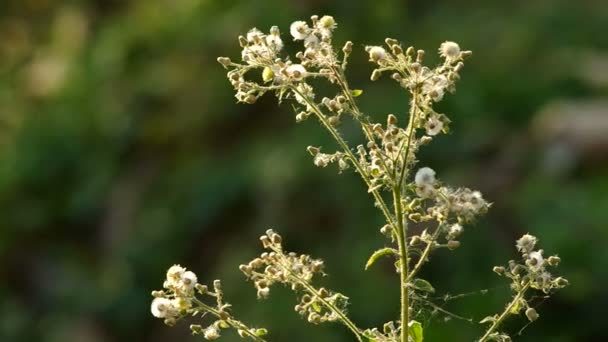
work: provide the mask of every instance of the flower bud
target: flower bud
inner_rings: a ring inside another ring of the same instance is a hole
[[[453,250],[454,250],[460,246],[460,242],[455,240],[449,240],[447,244],[448,249]]]
[[[336,115],[337,116],[332,116],[328,118],[328,121],[330,125],[335,126],[339,124],[340,122],[340,117]]]
[[[247,47],[248,46],[248,42],[246,38],[242,35],[238,37],[240,47],[243,48]]]
[[[202,331],[203,330],[201,325],[195,324],[191,324],[190,326],[190,330],[191,330],[193,334],[200,334]]]
[[[227,68],[230,64],[231,62],[230,58],[226,57],[219,57],[218,56],[217,61],[225,67],[223,68]]]
[[[397,117],[393,114],[389,114],[387,117],[387,125],[397,125],[398,121]]]
[[[164,297],[165,293],[162,291],[152,291],[151,295],[156,298],[159,298]]]
[[[493,271],[499,275],[503,275],[505,272],[505,268],[501,266],[495,266],[494,268],[493,266]]]
[[[412,63],[410,66],[412,72],[417,73],[419,73],[421,69],[421,64],[417,62],[416,63]]]
[[[377,69],[374,69],[369,80],[374,81],[378,80],[381,76],[381,71]]]
[[[531,323],[539,318],[539,314],[537,312],[534,308],[528,308],[525,312],[526,317],[528,318]]]
[[[561,261],[561,259],[557,256],[551,256],[547,259],[547,263],[551,266],[558,266]]]
[[[417,52],[416,61],[420,63],[420,61],[421,63],[424,57],[425,53],[425,51],[423,50],[418,50]]]
[[[321,150],[317,147],[313,146],[309,146],[308,145],[307,150],[312,156],[316,156],[320,151]]]
[[[352,51],[353,44],[352,41],[347,41],[342,49],[343,52],[347,54],[350,54]]]
[[[325,298],[329,296],[329,291],[324,288],[320,288],[318,292],[319,297],[321,298]]]

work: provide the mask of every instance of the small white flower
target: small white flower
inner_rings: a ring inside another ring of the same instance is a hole
[[[526,262],[532,271],[537,272],[543,269],[544,263],[544,259],[542,255],[542,251],[534,251],[529,254],[529,256],[527,262]]]
[[[305,77],[306,77],[307,73],[306,69],[300,64],[291,64],[293,65],[289,65],[286,69],[286,72],[288,76],[296,80],[300,80]]]
[[[528,234],[524,234],[518,241],[517,239],[516,246],[517,250],[523,253],[530,253],[534,248],[537,242],[537,238],[531,235]]]
[[[415,181],[416,185],[420,186],[423,185],[433,185],[436,181],[435,177],[436,173],[434,170],[428,167],[423,167],[418,170],[415,176]]]
[[[296,21],[291,24],[290,28],[290,32],[291,34],[294,38],[294,40],[302,40],[306,38],[310,33],[310,29],[305,21]]]
[[[368,48],[368,52],[370,57],[370,61],[376,62],[380,62],[386,60],[387,56],[386,50],[383,48],[379,46],[373,46]]]
[[[430,136],[434,136],[438,134],[442,131],[444,125],[442,121],[438,119],[438,117],[434,115],[433,114],[427,121],[425,125],[426,133]]]
[[[206,328],[203,335],[205,339],[210,340],[214,340],[220,337],[220,335],[219,331],[216,327],[212,326],[208,326],[210,327]]]
[[[154,317],[161,318],[165,318],[173,316],[175,314],[175,310],[170,300],[166,298],[156,298],[152,301],[151,308],[151,312]]]
[[[445,41],[440,45],[439,52],[440,55],[445,58],[449,61],[453,61],[457,59],[460,55],[460,48],[458,44],[454,42],[449,41]]]

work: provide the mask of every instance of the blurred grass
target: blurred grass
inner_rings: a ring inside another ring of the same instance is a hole
[[[491,274],[491,267],[514,256],[513,239],[529,230],[538,236],[547,252],[558,252],[564,261],[560,270],[573,284],[548,302],[539,299],[541,320],[526,329],[521,341],[602,341],[608,272],[606,251],[608,196],[606,145],[589,150],[569,149],[574,165],[557,173],[545,167],[549,143],[537,140],[531,123],[539,111],[557,100],[593,101],[606,98],[608,85],[590,81],[582,71],[589,53],[608,58],[605,34],[608,6],[600,1],[408,1],[383,0],[374,2],[157,0],[151,1],[85,0],[76,1],[6,0],[0,11],[0,264],[0,341],[157,341],[165,339],[190,339],[186,327],[169,329],[149,315],[150,290],[160,287],[165,269],[178,262],[196,271],[202,281],[223,278],[228,296],[243,319],[269,328],[275,341],[350,341],[345,328],[329,325],[310,328],[292,312],[295,301],[287,290],[278,289],[268,302],[260,303],[235,266],[258,253],[257,236],[269,226],[283,232],[289,248],[325,258],[330,276],[322,282],[351,296],[353,319],[368,327],[396,318],[398,291],[391,264],[362,272],[367,255],[384,243],[377,232],[382,222],[355,174],[336,175],[335,169],[315,169],[304,149],[309,144],[332,147],[331,140],[312,121],[296,126],[289,106],[277,107],[270,95],[253,106],[236,105],[222,68],[214,61],[218,55],[238,57],[237,35],[255,26],[265,30],[278,24],[286,36],[289,22],[316,14],[333,14],[339,22],[336,41],[353,40],[359,52],[354,54],[349,76],[354,87],[364,89],[362,109],[379,119],[390,112],[405,115],[407,100],[389,80],[369,85],[369,66],[361,47],[380,43],[387,35],[427,50],[430,62],[439,43],[449,38],[474,51],[455,96],[450,96],[440,107],[453,118],[453,134],[441,138],[421,154],[421,163],[432,165],[446,181],[480,189],[495,204],[489,215],[467,229],[462,248],[452,253],[438,252],[422,276],[435,281],[439,292],[456,294],[489,289],[486,295],[476,294],[443,305],[455,313],[477,320],[499,309],[509,294],[505,284]],[[427,329],[429,341],[468,341],[479,335],[481,326],[439,317]],[[515,333],[526,323],[514,319],[507,328]]]

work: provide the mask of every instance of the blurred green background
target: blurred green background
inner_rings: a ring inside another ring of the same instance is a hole
[[[296,125],[288,103],[279,108],[271,95],[252,105],[237,105],[216,56],[240,56],[236,37],[254,26],[264,30],[279,24],[287,41],[290,22],[317,14],[332,14],[340,24],[335,41],[353,40],[357,48],[350,67],[351,86],[366,90],[360,98],[364,110],[380,120],[388,113],[406,114],[407,98],[386,78],[370,86],[369,75],[372,69],[363,51],[364,44],[381,44],[388,35],[427,50],[430,64],[438,60],[434,52],[443,40],[453,40],[475,53],[466,66],[456,95],[450,96],[438,107],[453,119],[453,133],[439,138],[420,155],[421,164],[433,166],[444,181],[481,190],[495,206],[473,227],[465,227],[462,249],[438,252],[422,275],[435,283],[439,294],[475,293],[444,304],[440,297],[434,302],[459,315],[478,320],[501,309],[510,294],[505,280],[493,275],[490,268],[515,256],[514,239],[529,231],[539,237],[545,250],[562,256],[560,271],[572,284],[551,299],[536,298],[541,319],[516,336],[527,322],[512,318],[505,327],[519,341],[605,341],[608,300],[608,225],[608,2],[595,0],[471,1],[342,1],[80,0],[3,0],[0,12],[0,341],[191,341],[186,324],[170,329],[149,314],[150,290],[161,288],[165,270],[175,262],[193,269],[205,283],[220,277],[237,316],[270,330],[273,341],[352,341],[346,329],[338,325],[310,326],[292,311],[296,301],[287,289],[276,288],[268,301],[257,303],[254,290],[236,268],[261,251],[257,238],[269,226],[281,232],[289,249],[325,258],[330,276],[321,283],[350,295],[352,318],[363,326],[377,326],[398,316],[398,281],[388,261],[363,272],[368,254],[385,243],[378,231],[383,222],[357,176],[351,172],[338,176],[335,168],[315,169],[305,148],[308,144],[333,147],[331,140],[312,120]],[[425,320],[428,341],[471,341],[482,333],[482,326],[437,315],[434,321]],[[240,340],[227,332],[224,341]],[[346,132],[352,142],[359,138]]]

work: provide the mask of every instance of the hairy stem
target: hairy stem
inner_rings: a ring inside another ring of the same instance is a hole
[[[265,339],[251,332],[249,327],[237,320],[235,320],[229,317],[230,318],[224,319],[230,326],[238,330],[242,330],[245,334],[255,341],[260,342],[268,342]],[[222,319],[219,311],[196,298],[193,298],[193,301],[205,311],[209,312],[218,318]]]
[[[406,231],[403,206],[401,200],[401,191],[400,186],[395,186],[393,190],[393,198],[397,223],[397,227],[399,255],[400,285],[401,293],[401,306],[400,310],[401,324],[401,342],[408,342],[409,305],[409,296],[407,283],[408,275],[408,251],[406,239]]]
[[[304,287],[309,293],[317,298],[328,308],[337,315],[340,319],[353,333],[356,337],[358,341],[363,341],[362,336],[361,329],[358,328],[355,323],[351,321],[345,313],[337,307],[320,296],[319,291],[310,284],[305,280],[298,277],[290,268],[283,263],[278,264],[283,268],[283,271],[287,272],[292,279],[297,283]],[[281,249],[271,248],[274,252],[284,257],[283,251]]]
[[[305,100],[308,105],[312,108],[315,114],[323,126],[329,131],[332,136],[348,156],[351,160],[357,171],[368,187],[371,187],[371,181],[363,168],[359,163],[357,159],[337,130],[328,122],[325,116],[314,102],[299,91],[295,87],[291,87],[291,89]],[[377,190],[370,191],[371,192],[384,215],[386,220],[391,224],[394,224],[393,219],[391,216],[390,211],[383,198]]]
[[[480,338],[478,342],[485,342],[489,340],[491,334],[497,330],[511,312],[511,311],[523,297],[530,285],[529,281],[521,288],[511,302],[507,306],[498,318],[493,323],[488,329],[484,335]]]
[[[441,225],[439,225],[436,230],[431,237],[431,238],[416,264],[410,272],[408,276],[407,281],[409,281],[418,273],[425,262],[428,261],[428,257],[430,253],[433,248],[434,242],[436,241],[439,234],[441,230]]]

